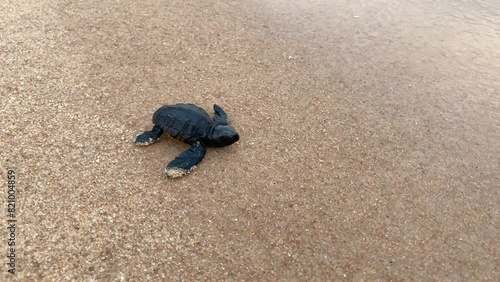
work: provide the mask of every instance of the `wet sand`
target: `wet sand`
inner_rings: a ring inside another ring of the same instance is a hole
[[[411,1],[400,4],[380,0],[364,1],[203,1],[29,1],[0,3],[1,164],[4,185],[9,168],[17,172],[17,195],[16,278],[21,281],[136,281],[141,280],[190,281],[197,280],[268,281],[495,281],[499,280],[500,140],[500,5],[494,1]],[[151,127],[151,115],[160,105],[191,101],[210,111],[214,102],[224,107],[242,140],[227,148],[209,149],[204,160],[189,176],[176,180],[167,179],[161,168],[188,146],[168,137],[146,148],[133,145],[134,136]],[[7,187],[3,185],[0,196],[6,208]],[[1,278],[12,277],[2,262]]]

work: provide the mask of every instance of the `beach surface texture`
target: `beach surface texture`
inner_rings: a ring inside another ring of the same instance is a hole
[[[2,218],[0,280],[42,281],[500,281],[500,247],[500,9],[497,1],[284,0],[203,0],[104,0],[8,0],[0,2],[0,149]],[[222,106],[242,139],[227,148],[209,148],[203,161],[188,175],[172,180],[162,172],[167,164],[189,146],[166,135],[149,147],[134,146],[135,136],[152,127],[151,116],[162,104],[195,103],[213,115],[213,103]]]

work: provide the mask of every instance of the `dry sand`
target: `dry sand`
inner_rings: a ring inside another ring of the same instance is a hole
[[[321,281],[497,281],[500,277],[499,211],[500,207],[500,15],[497,1],[392,1],[313,0],[309,1],[188,1],[126,0],[104,1],[9,0],[0,2],[0,38],[1,150],[3,223],[6,227],[7,169],[16,169],[17,185],[16,275],[7,274],[7,257],[3,255],[0,280],[16,277],[19,281],[136,281],[140,280]],[[225,108],[242,139],[235,146],[209,150],[203,162],[189,176],[170,181],[160,170],[188,145],[166,137],[149,147],[133,146],[135,136],[151,126],[151,115],[160,105],[191,101],[209,110],[215,102]],[[1,250],[7,252],[7,228],[2,228]]]

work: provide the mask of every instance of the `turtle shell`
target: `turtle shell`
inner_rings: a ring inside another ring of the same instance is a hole
[[[153,123],[159,126],[167,133],[171,136],[187,143],[192,144],[198,141],[201,141],[206,138],[208,132],[212,125],[212,120],[205,110],[193,104],[178,104],[174,105],[168,105],[160,108],[153,114]]]

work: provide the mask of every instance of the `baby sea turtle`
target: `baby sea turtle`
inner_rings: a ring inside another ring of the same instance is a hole
[[[169,163],[165,169],[165,173],[170,177],[179,177],[191,171],[203,158],[206,152],[206,147],[222,147],[230,145],[239,140],[239,136],[235,129],[227,124],[227,115],[221,107],[217,105],[213,106],[215,112],[212,120],[205,110],[193,104],[177,104],[175,105],[166,105],[159,108],[153,115],[153,122],[154,126],[151,131],[147,131],[136,137],[135,144],[145,146],[149,145],[156,141],[164,132],[175,138],[187,143],[192,146],[183,152],[177,157]]]

